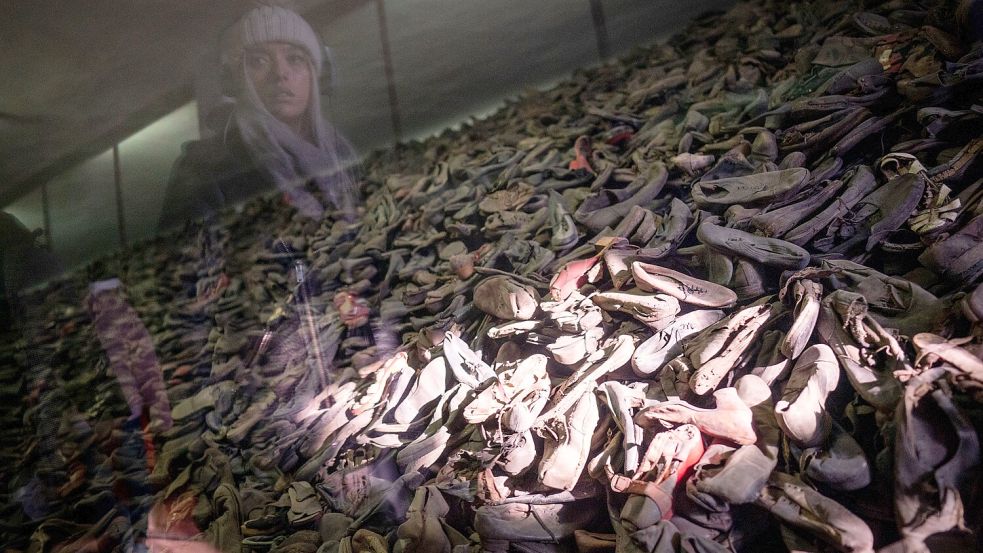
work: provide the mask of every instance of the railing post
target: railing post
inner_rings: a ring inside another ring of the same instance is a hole
[[[600,58],[602,62],[609,57],[610,52],[605,19],[601,0],[590,0],[591,12],[596,39],[598,52]]]

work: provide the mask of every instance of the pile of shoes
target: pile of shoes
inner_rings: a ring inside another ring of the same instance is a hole
[[[615,64],[584,71],[549,91],[528,94],[482,122],[367,159],[364,210],[358,222],[300,220],[271,198],[102,262],[39,291],[29,333],[0,351],[0,359],[17,359],[19,371],[1,375],[4,392],[36,392],[8,414],[27,423],[9,434],[9,461],[4,540],[30,551],[108,551],[141,542],[153,550],[312,552],[455,551],[930,551],[981,548],[980,434],[983,429],[983,136],[983,44],[971,33],[976,2],[780,3],[765,0],[700,17],[681,36]],[[135,417],[115,378],[118,363],[99,350],[94,315],[79,307],[89,280],[116,275],[153,340],[170,403],[171,428]],[[100,516],[68,522],[82,507]],[[95,399],[78,393],[82,384],[101,390]]]

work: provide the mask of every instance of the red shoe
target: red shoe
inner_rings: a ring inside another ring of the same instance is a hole
[[[370,310],[365,300],[352,292],[343,290],[336,293],[333,299],[334,305],[338,311],[341,321],[349,328],[356,328],[367,324],[369,316]]]
[[[590,161],[592,153],[589,139],[585,136],[579,136],[575,142],[574,147],[576,155],[575,159],[569,163],[569,170],[574,170],[583,169],[593,174],[597,174]]]
[[[613,238],[605,241],[599,240],[598,245],[602,246],[600,251],[590,258],[568,262],[551,280],[549,286],[550,294],[555,301],[564,301],[575,291],[586,284],[599,281],[603,265],[598,263],[609,249],[619,243]]]

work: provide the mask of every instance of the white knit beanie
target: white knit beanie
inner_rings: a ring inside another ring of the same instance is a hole
[[[262,6],[254,9],[243,16],[235,27],[234,47],[237,54],[241,54],[244,49],[257,44],[274,41],[290,43],[305,48],[310,56],[316,72],[319,76],[322,69],[323,53],[319,39],[309,24],[299,15],[293,11],[279,6]]]

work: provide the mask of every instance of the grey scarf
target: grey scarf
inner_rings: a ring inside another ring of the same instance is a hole
[[[234,118],[243,139],[257,165],[269,175],[290,204],[307,217],[322,219],[325,210],[320,201],[304,188],[312,180],[323,196],[339,213],[339,218],[349,221],[356,219],[357,190],[352,170],[357,162],[354,149],[321,115],[319,88],[316,77],[312,77],[311,103],[308,110],[314,143],[307,141],[270,113],[263,104],[249,79],[243,78],[244,85],[234,111]],[[312,66],[311,75],[317,75]]]

